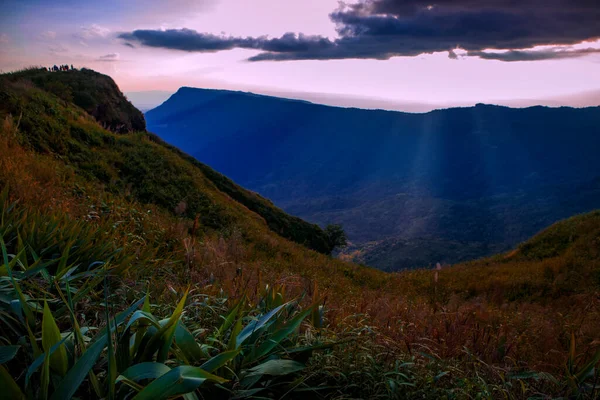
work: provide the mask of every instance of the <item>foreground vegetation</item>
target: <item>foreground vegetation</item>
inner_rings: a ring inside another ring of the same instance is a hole
[[[187,398],[541,398],[556,396],[593,399],[599,396],[600,326],[600,212],[578,216],[553,226],[508,254],[444,269],[388,274],[336,260],[287,240],[289,225],[282,224],[278,232],[263,214],[246,203],[253,196],[226,179],[215,184],[217,174],[144,132],[120,134],[104,129],[82,109],[36,86],[23,75],[0,80],[0,188],[0,386],[9,391],[9,398],[168,398],[182,395]],[[255,201],[283,222],[283,213],[256,196]]]

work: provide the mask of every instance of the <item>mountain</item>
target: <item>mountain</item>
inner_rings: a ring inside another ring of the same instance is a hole
[[[600,213],[596,211],[558,222],[507,253],[446,268],[388,273],[346,262],[307,248],[322,239],[320,228],[295,218],[145,130],[127,131],[120,129],[136,115],[110,77],[88,71],[48,72],[33,69],[0,75],[0,353],[0,380],[5,398],[169,398],[179,396],[208,399],[249,398],[381,398],[400,399],[553,397],[596,399],[599,361]],[[85,89],[94,101],[88,111],[65,95],[65,90],[90,77],[98,84]],[[119,104],[114,126],[89,112]],[[43,82],[63,81],[61,91]]]
[[[239,92],[197,89],[183,87],[161,106],[145,114],[149,129],[168,142],[250,189],[268,198],[289,213],[321,225],[332,223],[342,224],[352,244],[345,252],[345,257],[386,270],[395,270],[462,261],[505,251],[559,219],[600,206],[600,162],[596,150],[600,145],[600,107],[582,109],[535,107],[521,109],[484,105],[467,108],[438,110],[422,114],[341,108]]]

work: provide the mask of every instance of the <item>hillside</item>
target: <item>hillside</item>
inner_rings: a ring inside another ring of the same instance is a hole
[[[64,104],[50,104],[51,100],[42,97],[44,110],[39,110],[39,105],[32,100],[41,93],[22,87],[21,80],[26,77],[44,89],[51,82],[67,82],[74,87],[81,81],[93,86],[95,81],[103,82],[93,90],[83,91],[90,97],[104,102],[90,105],[91,110],[106,109],[118,110],[109,126],[128,126],[136,118],[142,118],[136,129],[143,129],[145,125],[142,114],[127,102],[110,78],[89,70],[56,73],[34,70],[4,76],[5,81],[14,83],[0,94],[3,105],[0,117],[9,114],[20,117],[19,124],[31,145],[42,151],[47,151],[65,157],[89,176],[98,179],[113,191],[122,191],[129,186],[134,188],[132,194],[136,200],[146,203],[152,203],[174,211],[181,201],[189,205],[184,211],[187,216],[192,218],[199,214],[204,224],[214,228],[222,228],[230,218],[220,214],[221,206],[213,202],[204,188],[208,183],[264,218],[271,229],[278,234],[321,252],[329,254],[332,250],[321,228],[284,213],[267,200],[254,193],[244,190],[225,177],[204,166],[164,143],[152,134],[121,136],[106,139],[96,127],[90,132],[77,121],[70,124],[63,124],[60,118],[73,118],[72,113]],[[192,162],[180,161],[176,168],[171,167],[160,154]],[[43,136],[37,127],[47,124],[53,135]],[[101,117],[94,117],[105,127],[107,122]],[[119,104],[127,104],[124,113],[120,113]],[[144,146],[133,146],[132,141],[145,142]],[[147,141],[155,142],[159,146],[151,146]],[[194,179],[193,174],[199,175],[201,179]],[[23,102],[23,97],[30,101]]]
[[[436,399],[562,397],[597,398],[600,319],[600,212],[578,215],[548,228],[508,253],[444,269],[386,273],[337,260],[290,240],[289,228],[318,237],[320,230],[302,231],[303,223],[145,131],[118,133],[107,129],[83,109],[39,87],[24,72],[0,76],[0,354],[0,383],[7,398],[174,398],[327,398]],[[282,222],[275,230],[267,218]]]
[[[536,107],[521,109],[481,105],[470,108],[440,110],[422,114],[338,108],[239,92],[182,88],[160,107],[146,113],[149,129],[167,141],[244,186],[260,193],[291,214],[321,225],[336,223],[343,225],[352,244],[346,253],[358,261],[386,270],[396,270],[469,260],[507,250],[559,219],[597,208],[600,203],[600,162],[594,149],[600,147],[600,109],[596,107],[581,109]]]

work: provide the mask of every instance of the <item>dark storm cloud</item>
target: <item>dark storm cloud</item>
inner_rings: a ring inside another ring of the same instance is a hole
[[[289,33],[285,34],[279,38],[270,39],[265,36],[255,38],[249,37],[245,38],[221,36],[205,33],[201,33],[190,29],[170,29],[168,30],[136,30],[130,33],[121,33],[119,38],[138,43],[145,46],[172,49],[193,52],[212,52],[237,48],[262,50],[268,52],[291,53],[311,52],[333,47],[333,42],[323,37]]]
[[[148,46],[190,51],[207,52],[239,48],[263,50],[249,61],[280,60],[367,58],[372,59],[386,59],[396,56],[410,56],[445,51],[449,52],[450,58],[456,58],[455,48],[465,49],[470,56],[507,61],[535,60],[579,57],[596,51],[552,51],[542,52],[525,50],[539,45],[566,46],[600,38],[600,5],[597,0],[366,0],[350,6],[343,4],[329,16],[335,25],[340,38],[333,40],[324,37],[288,34],[278,38],[270,39],[266,37],[248,38],[218,36],[186,29],[176,30],[139,30],[119,35],[122,39]],[[492,50],[511,50],[507,52],[497,53]]]

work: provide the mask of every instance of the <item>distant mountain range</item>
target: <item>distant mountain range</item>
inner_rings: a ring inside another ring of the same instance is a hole
[[[600,207],[600,107],[578,109],[537,107],[520,109],[483,105],[434,111],[421,114],[333,107],[242,92],[182,88],[161,105],[146,113],[147,129],[241,184],[269,198],[288,212],[318,224],[339,223],[343,225],[352,243],[344,255],[381,269],[394,270],[432,265],[437,262],[452,263],[504,251],[560,218]]]
[[[267,89],[261,89],[260,94],[290,99],[304,100],[320,104],[341,107],[347,107],[408,112],[428,112],[434,110],[455,107],[467,107],[474,106],[475,102],[461,101],[446,103],[428,103],[359,96],[345,94],[301,92]],[[600,106],[600,90],[590,90],[590,91],[533,99],[501,99],[487,101],[486,103],[520,108],[541,105],[556,107],[564,106],[581,107]],[[171,91],[153,91],[125,92],[127,97],[136,107],[145,112],[158,106],[168,99],[175,92]]]

